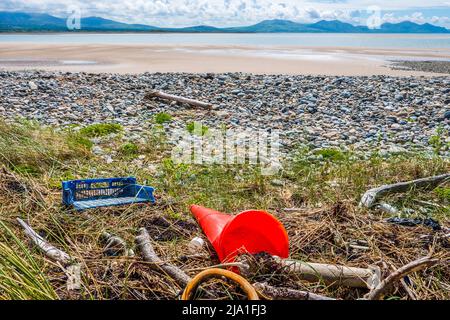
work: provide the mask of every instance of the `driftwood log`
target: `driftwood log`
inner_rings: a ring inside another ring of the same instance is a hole
[[[276,258],[279,264],[288,272],[294,274],[299,277],[299,279],[311,282],[317,282],[322,281],[328,285],[338,285],[356,288],[363,288],[374,289],[380,282],[380,278],[381,276],[379,268],[375,267],[365,269],[363,268],[350,267],[338,265],[303,262],[293,260]]]
[[[271,286],[266,283],[256,283],[252,285],[262,296],[268,298],[272,300],[336,300],[336,299],[304,291],[296,290],[288,288],[279,287],[275,287]]]
[[[141,228],[136,238],[136,242],[137,246],[141,253],[145,261],[150,263],[150,267],[156,270],[164,273],[170,276],[181,288],[185,288],[191,280],[191,278],[179,268],[161,260],[157,255],[153,248],[149,234],[145,228]]]
[[[365,298],[369,300],[379,300],[383,298],[391,289],[394,283],[399,281],[409,274],[436,265],[439,261],[438,259],[434,259],[428,256],[429,257],[424,257],[414,261],[400,268],[393,272],[368,293]]]
[[[445,182],[450,180],[450,173],[442,175],[424,178],[406,182],[402,182],[394,184],[389,185],[385,185],[372,189],[368,190],[362,197],[360,203],[360,207],[365,207],[369,208],[373,207],[380,198],[386,195],[391,194],[398,193],[407,192],[412,189],[421,189],[428,190],[433,189]]]
[[[49,243],[42,237],[37,233],[27,224],[19,218],[17,218],[18,223],[21,225],[25,233],[32,241],[47,257],[56,262],[60,262],[61,264],[66,265],[75,260],[62,250],[58,249]]]
[[[152,91],[147,92],[144,97],[145,99],[158,98],[166,100],[175,101],[181,103],[185,103],[193,106],[202,108],[211,109],[212,105],[211,103],[204,102],[179,96],[168,94],[161,91],[156,90],[152,90]]]

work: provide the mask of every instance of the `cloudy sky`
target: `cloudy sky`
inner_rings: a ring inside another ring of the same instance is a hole
[[[323,19],[328,20],[337,19],[355,24],[365,25],[369,19],[374,17],[375,9],[379,8],[382,21],[387,22],[396,22],[408,20],[420,23],[426,22],[450,28],[450,0],[319,0],[0,0],[0,11],[19,11],[47,13],[66,18],[72,8],[80,8],[82,16],[99,16],[129,23],[141,23],[158,26],[187,26],[203,24],[218,26],[236,26],[252,24],[267,19],[287,19],[299,22],[313,22]]]

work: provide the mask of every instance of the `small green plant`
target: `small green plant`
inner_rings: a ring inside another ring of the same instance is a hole
[[[14,169],[12,170],[22,175],[27,175],[36,176],[39,174],[39,170],[37,167],[30,165],[22,164],[24,165],[19,165],[15,166],[11,169]]]
[[[186,128],[189,133],[194,134],[198,134],[198,131],[202,130],[201,131],[201,135],[205,135],[207,132],[208,131],[208,127],[203,125],[204,124],[198,123],[193,122],[188,124],[187,124]]]
[[[439,126],[436,131],[436,134],[430,137],[429,142],[429,143],[433,148],[434,151],[437,155],[442,151],[448,148],[448,146],[445,142],[445,139],[443,135],[444,134],[444,130],[442,126]]]
[[[345,154],[341,151],[337,149],[321,149],[314,152],[316,155],[324,157],[323,158],[323,159],[331,161],[342,161],[346,159]]]
[[[89,150],[93,147],[93,142],[88,138],[79,133],[73,133],[68,136],[67,141],[68,145],[74,147],[83,147]]]
[[[116,133],[119,133],[123,131],[123,127],[119,124],[107,123],[103,123],[101,124],[95,124],[82,128],[80,131],[81,134],[87,137],[93,138],[97,137],[101,137]]]
[[[450,188],[446,187],[448,188],[442,187],[437,187],[434,192],[436,193],[439,198],[443,200],[450,201]]]
[[[77,179],[76,178],[71,171],[67,171],[65,172],[57,173],[48,180],[48,186],[49,188],[61,190],[62,188],[61,181],[73,180]]]
[[[123,144],[120,148],[120,153],[125,156],[136,156],[139,152],[139,147],[135,144],[131,142],[130,142]]]
[[[155,115],[155,122],[158,124],[163,124],[172,120],[172,116],[164,112],[162,112]]]

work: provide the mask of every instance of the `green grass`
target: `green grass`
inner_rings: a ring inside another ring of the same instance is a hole
[[[0,160],[5,165],[18,173],[35,175],[50,171],[52,169],[67,167],[71,163],[78,160],[90,158],[90,150],[91,144],[85,138],[81,138],[79,134],[63,131],[56,131],[52,128],[46,127],[41,127],[34,123],[29,122],[12,124],[10,125],[0,121]]]
[[[24,164],[22,165],[13,166],[12,169],[14,171],[17,173],[24,175],[28,175],[37,176],[39,173],[39,168],[35,166],[31,165]]]
[[[318,160],[309,156],[308,149],[302,149],[286,169],[286,177],[296,185],[294,189],[294,197],[301,203],[305,202],[311,204],[335,202],[341,200],[351,201],[356,206],[362,194],[372,187],[429,176],[448,171],[449,161],[438,156],[430,157],[424,154],[396,154],[385,159],[375,152],[368,159],[364,159],[355,154],[332,149],[320,150],[323,160]]]
[[[59,298],[56,293],[47,277],[42,273],[43,265],[34,258],[33,255],[26,246],[4,223],[0,221],[0,300],[50,300]]]
[[[450,202],[450,188],[440,187],[439,187],[435,189],[435,193],[439,196],[439,198],[448,203]]]
[[[102,123],[98,124],[95,124],[87,126],[81,129],[80,132],[82,135],[91,138],[95,138],[107,136],[107,135],[120,133],[124,130],[123,129],[122,125],[118,124],[110,123]]]
[[[121,154],[128,157],[132,157],[138,155],[139,153],[139,146],[134,143],[130,142],[129,142],[122,145],[121,145],[119,150]]]
[[[208,130],[208,127],[200,123],[197,123],[197,127],[195,122],[191,122],[186,125],[186,129],[189,133],[197,135],[201,135],[201,136],[206,134]],[[197,131],[201,131],[202,132],[197,132]]]
[[[90,150],[93,146],[93,142],[88,138],[78,133],[75,133],[71,132],[67,137],[67,141],[68,145],[72,148],[83,147],[88,150]]]
[[[450,144],[445,142],[444,128],[440,125],[437,130],[435,135],[431,136],[429,140],[429,144],[433,147],[435,153],[438,154],[442,151],[444,151],[449,150],[450,146]]]
[[[155,123],[159,124],[163,124],[172,120],[172,116],[164,112],[162,112],[155,115]]]
[[[321,149],[314,152],[314,154],[318,156],[321,156],[323,159],[331,161],[341,161],[345,159],[346,157],[346,155],[341,150],[335,149]]]

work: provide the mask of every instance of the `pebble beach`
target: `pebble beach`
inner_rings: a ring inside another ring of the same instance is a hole
[[[2,71],[0,75],[0,116],[8,120],[23,118],[58,127],[73,125],[84,126],[95,123],[119,123],[123,125],[130,139],[138,139],[142,132],[150,127],[155,114],[162,112],[170,114],[174,120],[165,124],[166,130],[185,127],[190,121],[200,121],[209,128],[222,128],[280,130],[283,148],[288,150],[299,145],[308,145],[314,148],[328,148],[332,147],[362,151],[378,150],[382,152],[423,151],[432,153],[433,147],[429,140],[438,133],[448,144],[450,124],[450,76],[422,77],[401,77],[379,76],[355,77],[348,76],[258,75],[239,73],[214,74],[210,73],[189,74],[185,73],[147,73],[132,75],[26,71],[22,72]],[[152,89],[207,102],[213,105],[211,110],[200,109],[178,103],[156,99],[150,100],[144,99],[145,93]],[[448,156],[445,147],[441,154]]]

